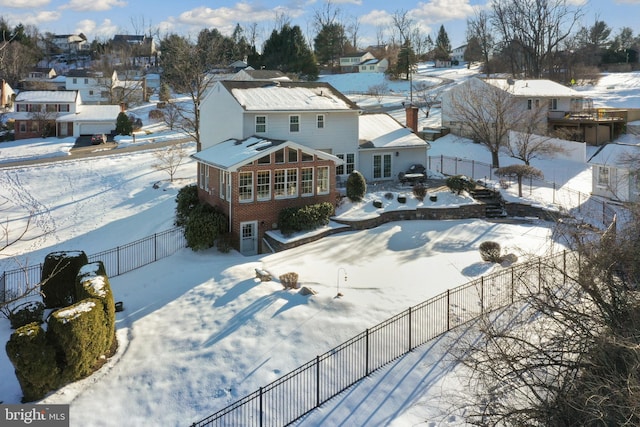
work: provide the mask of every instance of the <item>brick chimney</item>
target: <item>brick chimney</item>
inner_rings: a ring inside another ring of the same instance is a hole
[[[416,134],[418,131],[418,107],[411,104],[405,107],[406,117],[406,127],[412,129]]]

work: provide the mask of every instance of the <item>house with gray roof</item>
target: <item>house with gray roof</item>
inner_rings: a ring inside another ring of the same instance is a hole
[[[587,162],[592,165],[592,194],[623,202],[638,202],[640,198],[640,138],[636,137],[637,143],[612,143],[602,146]]]
[[[370,182],[394,180],[413,163],[426,163],[428,143],[386,114],[362,114],[358,106],[329,84],[321,82],[263,81],[234,81],[217,81],[205,95],[201,103],[201,140],[194,157],[198,162],[198,193],[200,199],[229,213],[229,230],[236,239],[235,246],[245,253],[268,251],[261,243],[264,232],[277,228],[278,213],[286,207],[300,207],[326,201],[333,203],[339,198],[339,189],[350,173],[357,170]],[[412,123],[417,123],[417,109],[411,109],[416,116]]]
[[[96,106],[83,105],[79,91],[22,91],[15,97],[15,109],[11,116],[15,122],[15,139],[21,139],[53,136],[62,137],[88,135],[99,133],[109,133],[115,129],[117,116],[121,110],[119,106],[114,105]]]

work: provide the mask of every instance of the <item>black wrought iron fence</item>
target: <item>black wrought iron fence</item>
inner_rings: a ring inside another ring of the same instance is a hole
[[[90,262],[103,261],[108,277],[114,277],[144,266],[169,256],[186,246],[183,230],[176,227],[138,240],[121,246],[88,256]],[[31,265],[22,269],[17,269],[3,272],[0,276],[0,300],[5,301],[29,291],[33,294],[38,292],[37,285],[41,280],[42,263],[35,265]]]
[[[455,328],[478,318],[481,314],[490,312],[518,301],[527,293],[539,291],[541,282],[555,279],[560,283],[566,283],[568,276],[564,271],[575,271],[574,260],[564,252],[556,255],[524,263],[478,279],[450,290],[412,307],[365,331],[265,386],[200,421],[193,423],[191,427],[212,426],[285,426],[294,422],[370,374],[419,346]]]
[[[610,224],[617,213],[615,208],[611,206],[607,200],[586,194],[579,191],[560,186],[553,182],[542,179],[526,179],[523,190],[527,197],[540,202],[557,207],[570,216],[581,219],[588,223],[598,226],[606,226]],[[441,155],[428,157],[428,169],[439,172],[445,175],[464,175],[476,180],[487,180],[492,181],[496,178],[491,164],[465,159]]]

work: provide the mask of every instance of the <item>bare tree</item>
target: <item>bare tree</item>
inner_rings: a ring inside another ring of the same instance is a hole
[[[512,289],[516,303],[506,309],[487,312],[478,325],[479,338],[473,333],[473,341],[457,346],[467,377],[470,393],[464,406],[468,423],[479,426],[520,426],[524,425],[565,426],[631,426],[640,424],[640,340],[637,331],[640,326],[640,301],[637,290],[640,273],[640,236],[635,205],[634,218],[617,231],[615,222],[600,237],[578,228],[564,230],[564,236],[574,249],[562,255],[539,260],[513,279]],[[527,280],[530,271],[536,269],[535,281]]]
[[[477,42],[480,49],[484,67],[484,71],[487,76],[491,76],[490,57],[493,51],[495,43],[489,16],[486,11],[476,9],[474,17],[470,18],[467,22],[467,40],[475,39]]]
[[[503,47],[510,47],[504,52],[509,52],[514,74],[522,72],[527,76],[539,78],[550,68],[553,54],[572,33],[574,27],[582,15],[582,9],[571,5],[567,0],[550,0],[546,1],[532,0],[498,0],[492,3],[494,28],[500,36]],[[520,64],[516,69],[516,63]]]
[[[360,27],[360,21],[358,17],[354,16],[349,21],[345,27],[345,29],[350,44],[352,49],[357,50],[358,48],[358,38]]]
[[[166,125],[172,130],[181,122],[181,113],[179,107],[173,101],[168,101],[162,111],[163,115],[163,119]]]
[[[435,89],[423,83],[419,82],[417,83],[413,83],[414,93],[413,91],[414,96],[418,99],[418,106],[425,116],[425,118],[428,118],[432,107],[433,107],[441,102],[442,89]]]
[[[189,156],[185,143],[179,143],[177,144],[171,145],[165,149],[154,152],[154,155],[157,160],[152,166],[154,170],[165,172],[170,176],[170,182],[173,182],[175,175],[179,168]]]
[[[499,167],[499,154],[501,150],[507,143],[508,131],[513,128],[521,111],[514,96],[507,88],[501,88],[479,79],[474,78],[444,93],[442,97],[443,107],[443,125],[447,124],[460,135],[470,138],[486,147],[491,153],[493,167]]]

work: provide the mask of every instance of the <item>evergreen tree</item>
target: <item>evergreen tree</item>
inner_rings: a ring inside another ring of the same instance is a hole
[[[133,129],[133,125],[128,116],[124,112],[120,112],[117,117],[116,124],[116,134],[123,135],[131,135]]]
[[[337,65],[339,57],[343,54],[347,40],[343,25],[338,23],[332,23],[330,24],[323,25],[321,29],[314,40],[314,46],[315,54],[319,62],[328,64],[332,68]]]
[[[300,74],[310,80],[315,80],[318,75],[318,69],[315,57],[307,45],[301,30],[299,26],[292,27],[288,24],[285,24],[280,31],[274,29],[269,39],[265,42],[261,59],[262,65],[269,69],[279,70],[286,73],[293,73]]]
[[[441,25],[438,34],[436,41],[435,54],[435,59],[444,60],[449,60],[450,58],[451,46],[448,35],[443,25]]]
[[[397,73],[398,77],[404,75],[405,80],[409,80],[410,74],[412,72],[413,68],[417,61],[417,59],[410,40],[407,39],[403,44],[398,54],[397,65]]]

